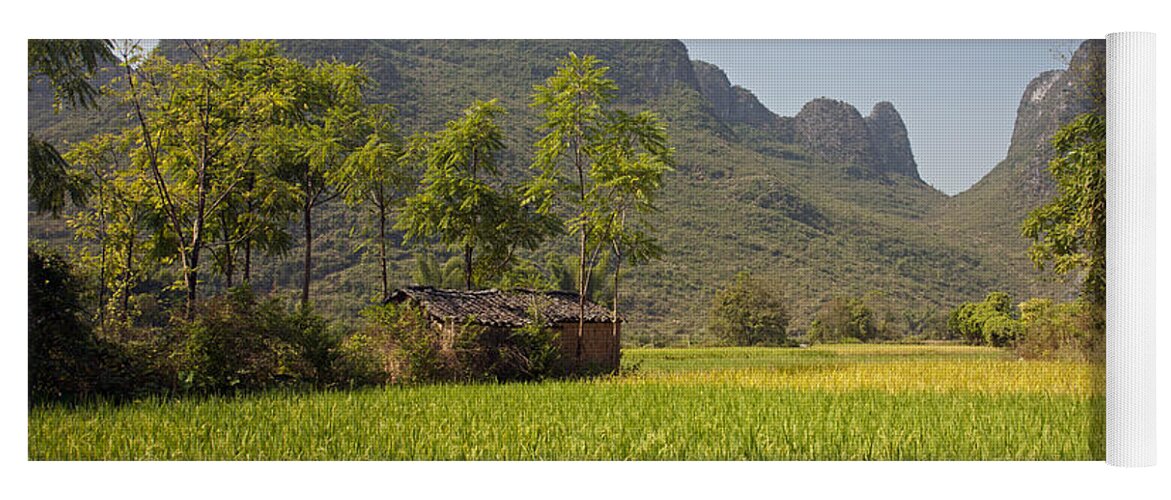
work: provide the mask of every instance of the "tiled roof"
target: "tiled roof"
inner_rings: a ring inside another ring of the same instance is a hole
[[[427,286],[412,286],[394,291],[386,302],[400,303],[409,299],[422,306],[426,313],[434,319],[460,323],[468,321],[488,326],[519,327],[530,323],[535,306],[548,324],[577,322],[579,314],[579,295],[571,292],[552,291],[544,292],[521,289],[504,291],[495,289],[476,291],[466,291],[439,289]],[[612,316],[610,311],[588,300],[585,305],[585,322],[612,322]]]

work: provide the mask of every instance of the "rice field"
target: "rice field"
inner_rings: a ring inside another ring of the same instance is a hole
[[[152,400],[118,406],[98,403],[78,408],[36,407],[29,411],[29,458],[37,460],[694,460],[1102,460],[1104,456],[1104,374],[1102,366],[1063,362],[1018,361],[1001,350],[960,346],[837,345],[802,348],[624,349],[624,375],[596,379],[525,384],[448,385],[374,388],[343,392],[281,393],[174,401]]]

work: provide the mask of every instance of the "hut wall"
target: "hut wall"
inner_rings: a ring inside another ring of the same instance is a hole
[[[580,360],[575,360],[578,326],[576,322],[558,324],[559,335],[558,340],[563,359],[568,360],[579,368],[599,368],[607,370],[614,370],[618,368],[620,361],[621,322],[618,325],[617,335],[615,335],[613,324],[608,322],[588,322],[584,324],[582,343],[582,356]]]

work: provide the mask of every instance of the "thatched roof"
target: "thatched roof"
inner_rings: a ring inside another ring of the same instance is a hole
[[[542,292],[522,289],[504,291],[495,289],[476,291],[464,291],[440,289],[427,286],[412,286],[394,291],[387,300],[388,303],[400,303],[408,299],[422,307],[427,315],[439,321],[470,322],[483,325],[516,328],[530,323],[535,306],[548,325],[577,321],[579,316],[579,294],[557,291]],[[588,300],[585,305],[584,322],[612,322],[612,316],[610,311]]]

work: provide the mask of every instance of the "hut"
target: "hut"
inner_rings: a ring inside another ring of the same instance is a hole
[[[466,291],[440,289],[428,286],[413,286],[396,290],[387,299],[387,304],[408,302],[420,308],[438,329],[449,331],[462,325],[473,324],[498,331],[518,328],[529,324],[536,318],[558,332],[557,342],[563,358],[571,369],[612,371],[618,369],[620,361],[621,317],[615,318],[612,312],[590,301],[585,301],[584,327],[579,338],[579,320],[581,310],[577,293],[558,291],[536,291],[523,289]]]

